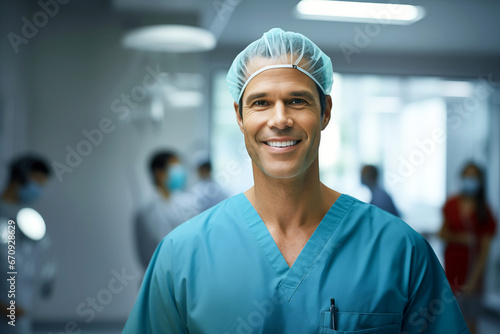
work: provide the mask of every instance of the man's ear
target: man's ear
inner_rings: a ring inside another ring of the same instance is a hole
[[[329,122],[331,118],[332,103],[332,99],[330,95],[326,95],[325,98],[325,108],[323,116],[321,122],[321,130],[324,130],[329,123]]]
[[[234,107],[236,115],[237,122],[240,128],[240,130],[243,134],[243,123],[242,116],[240,114],[239,110],[239,106],[235,101],[234,103]]]

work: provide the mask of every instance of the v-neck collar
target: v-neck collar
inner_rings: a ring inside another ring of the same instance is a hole
[[[279,276],[283,278],[280,283],[280,287],[282,292],[289,301],[300,285],[333,234],[339,224],[342,220],[354,201],[352,197],[342,194],[330,208],[317,227],[305,245],[297,258],[291,267],[289,267],[268,229],[256,210],[244,194],[244,193],[239,194],[243,203],[240,211],[244,219],[269,261],[276,271]]]

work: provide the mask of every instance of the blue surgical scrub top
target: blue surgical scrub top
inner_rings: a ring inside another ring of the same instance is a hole
[[[211,334],[240,333],[289,333],[294,334],[333,333],[469,333],[440,264],[428,243],[402,220],[372,205],[367,204],[347,195],[341,195],[329,210],[291,267],[286,262],[264,223],[244,194],[238,194],[181,225],[164,238],[156,250],[147,270],[138,297],[122,333],[207,333]],[[332,329],[331,298],[335,299],[334,320],[336,330]]]

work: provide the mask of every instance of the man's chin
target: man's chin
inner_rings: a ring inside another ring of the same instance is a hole
[[[270,178],[276,179],[280,179],[284,180],[288,179],[292,179],[296,177],[300,174],[296,169],[288,168],[282,168],[277,167],[273,168],[268,168],[264,170],[263,171],[266,176]]]

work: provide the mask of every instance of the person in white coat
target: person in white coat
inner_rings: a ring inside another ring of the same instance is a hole
[[[161,151],[154,154],[149,165],[149,169],[155,189],[155,193],[151,199],[143,206],[138,211],[135,217],[135,234],[139,259],[144,269],[148,266],[150,260],[153,253],[161,239],[178,226],[200,212],[195,204],[193,195],[185,191],[187,180],[187,172],[185,168],[182,164],[177,154],[171,151]]]

